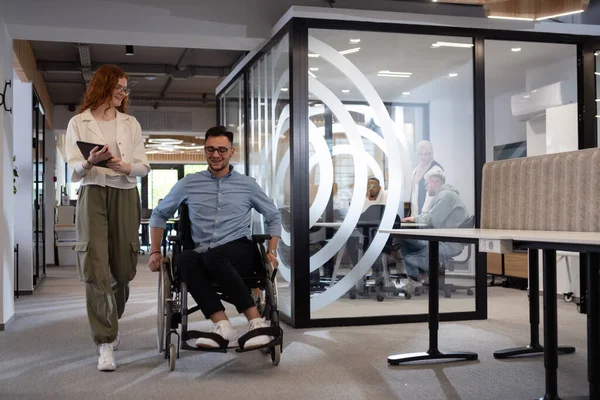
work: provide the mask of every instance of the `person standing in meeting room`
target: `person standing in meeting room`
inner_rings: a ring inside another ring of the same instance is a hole
[[[78,114],[69,121],[66,136],[66,148],[67,161],[72,171],[72,182],[81,182],[76,209],[77,241],[76,245],[78,274],[81,280],[85,281],[87,313],[93,339],[99,350],[98,371],[114,371],[116,367],[113,351],[117,349],[120,343],[119,326],[118,321],[123,314],[126,302],[129,296],[129,282],[135,277],[139,246],[139,229],[141,218],[141,209],[136,178],[146,176],[150,170],[140,125],[134,117],[126,114],[129,90],[127,77],[122,69],[113,65],[104,65],[96,71],[88,87]],[[77,145],[77,140],[99,144],[88,154],[82,155]],[[106,160],[106,167],[97,166]]]
[[[428,194],[426,189],[425,174],[434,167],[438,167],[443,171],[443,167],[437,162],[434,159],[432,144],[426,140],[422,140],[417,145],[417,154],[419,158],[419,163],[413,172],[412,176],[410,198],[411,207],[410,216],[414,217],[423,213],[427,212],[430,208],[434,198]]]

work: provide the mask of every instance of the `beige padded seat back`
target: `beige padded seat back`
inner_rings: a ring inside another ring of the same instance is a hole
[[[490,229],[541,230],[589,232],[600,232],[600,148],[491,162],[485,164],[483,170],[481,228]]]

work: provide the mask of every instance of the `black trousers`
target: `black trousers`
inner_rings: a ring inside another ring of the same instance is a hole
[[[252,277],[254,269],[254,262],[256,258],[256,245],[250,240],[246,238],[241,238],[201,253],[191,250],[183,251],[178,258],[178,269],[181,279],[187,284],[188,290],[200,308],[207,319],[216,312],[225,310],[220,298],[212,284],[215,283],[219,285],[221,291],[236,308],[240,314],[255,304],[242,277]]]

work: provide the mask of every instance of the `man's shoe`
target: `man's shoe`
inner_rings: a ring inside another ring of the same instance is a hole
[[[222,320],[215,324],[211,330],[211,332],[220,335],[224,339],[229,341],[228,348],[236,347],[238,346],[237,342],[236,333],[230,321],[226,320]],[[220,348],[219,344],[215,341],[211,339],[201,337],[196,340],[196,347],[201,348]]]
[[[113,347],[111,343],[100,344],[99,349],[100,355],[98,361],[98,371],[113,371],[117,368],[114,360]]]
[[[265,335],[261,335],[252,338],[245,342],[244,349],[249,349],[262,346],[267,344],[273,339],[269,336]],[[249,332],[255,329],[262,328],[266,328],[270,327],[270,324],[266,322],[263,318],[255,318],[257,319],[249,320],[248,331]]]

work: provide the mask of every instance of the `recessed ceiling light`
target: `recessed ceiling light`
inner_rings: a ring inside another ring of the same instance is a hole
[[[445,47],[466,48],[472,48],[474,45],[471,43],[466,43],[446,42],[442,42],[438,41],[430,46],[434,48]]]
[[[310,58],[318,58],[321,56],[317,53],[309,53],[308,56]]]
[[[129,56],[133,56],[134,54],[134,49],[133,45],[126,45],[126,55]]]
[[[361,42],[361,39],[357,38],[355,39],[350,39],[349,42],[351,44],[357,44]]]
[[[315,74],[310,71],[308,71],[308,75],[312,77],[312,78],[316,78]]]
[[[402,95],[406,96],[410,95],[410,92],[402,92]]]
[[[317,67],[312,67],[308,69],[311,71],[315,71],[315,72],[319,70],[319,68]]]
[[[449,73],[448,76],[451,78],[456,77],[459,75],[456,73]]]
[[[339,51],[339,54],[344,55],[345,55],[358,52],[361,48],[359,47],[355,47],[357,48],[346,49],[348,50]]]
[[[535,19],[538,21],[549,19],[556,18],[569,15],[576,14],[584,12],[584,10],[582,9],[580,10],[572,11],[554,15],[537,18]]]
[[[146,76],[145,79],[151,81],[155,80],[156,78],[156,76]]]
[[[385,77],[402,78],[409,78],[412,76],[408,75],[404,75],[385,73],[380,72],[376,75],[378,76],[381,77]]]
[[[348,93],[351,91],[347,89],[343,89],[342,91],[341,89],[342,93]]]
[[[519,52],[523,49],[516,47],[518,48],[511,48],[511,51],[514,52]]]
[[[598,56],[600,53],[600,52],[596,52],[595,51],[594,56]]]
[[[284,92],[288,92],[288,88],[281,88],[281,91]]]
[[[595,75],[600,75],[600,72],[595,72]]]

